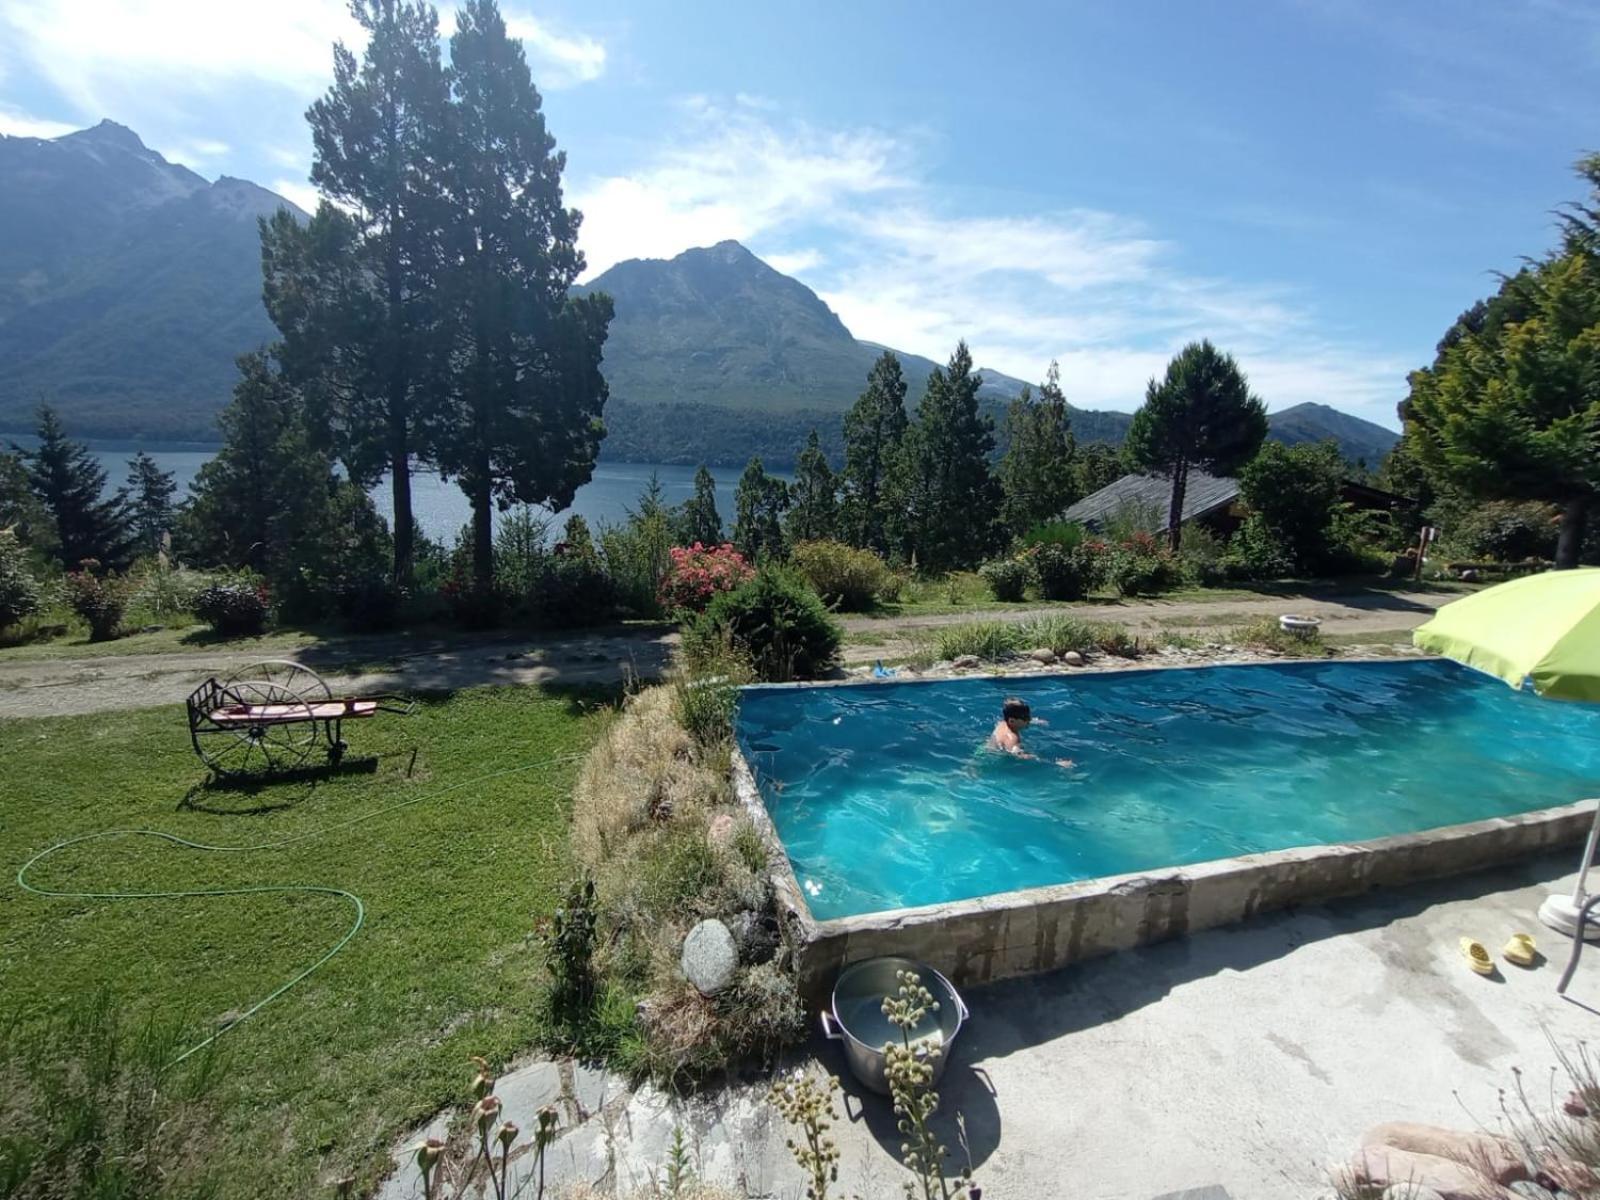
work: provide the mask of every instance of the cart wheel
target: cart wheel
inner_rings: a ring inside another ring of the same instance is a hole
[[[241,702],[253,705],[273,705],[272,719],[225,725],[214,725],[194,730],[195,743],[203,762],[219,776],[234,776],[262,772],[282,772],[292,770],[304,764],[318,740],[314,714],[307,703],[264,682],[238,680],[228,688]]]
[[[323,678],[310,668],[290,660],[265,660],[238,670],[224,682],[224,687],[231,687],[237,683],[246,682],[258,686],[269,685],[285,695],[291,695],[311,705],[332,699],[331,691]]]

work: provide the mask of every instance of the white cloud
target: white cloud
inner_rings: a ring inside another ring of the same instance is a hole
[[[206,138],[189,138],[176,141],[158,148],[161,154],[170,161],[177,162],[193,168],[200,168],[228,154],[231,148],[228,144],[219,140]]]
[[[17,49],[88,117],[121,110],[127,98],[205,94],[221,85],[247,81],[273,83],[306,95],[325,86],[331,72],[331,44],[337,39],[360,45],[362,34],[342,0],[57,0],[0,0],[0,23],[8,27]]]
[[[593,81],[604,72],[607,59],[606,47],[589,35],[559,35],[546,24],[530,16],[506,14],[506,20],[508,33],[522,40],[533,66],[536,83],[542,88],[556,88]]]
[[[269,190],[289,200],[308,214],[315,213],[321,199],[316,189],[303,179],[299,180],[286,178],[276,180],[267,185]]]
[[[1080,406],[1131,409],[1142,400],[1145,384],[1186,341],[1207,336],[1236,355],[1258,393],[1275,409],[1308,400],[1330,403],[1393,426],[1395,401],[1403,392],[1406,365],[1369,348],[1339,342],[1285,284],[1204,278],[1181,267],[1182,249],[1127,215],[1072,208],[1027,212],[955,213],[920,169],[911,143],[875,130],[824,131],[739,102],[729,108],[697,96],[682,104],[687,126],[678,140],[652,150],[644,165],[629,174],[581,182],[572,189],[572,201],[586,214],[581,238],[591,277],[624,257],[662,257],[734,237],[786,274],[800,272],[858,337],[942,361],[963,337],[979,363],[1025,379],[1041,378],[1050,358],[1059,359],[1069,399]]]
[[[35,117],[8,106],[0,106],[0,135],[36,138],[55,138],[82,127],[77,124]]]

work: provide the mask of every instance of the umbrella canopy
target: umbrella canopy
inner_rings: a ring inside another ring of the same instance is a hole
[[[1446,605],[1414,634],[1414,645],[1496,676],[1518,689],[1528,680],[1540,695],[1558,699],[1600,702],[1600,567],[1542,573],[1508,581]]]

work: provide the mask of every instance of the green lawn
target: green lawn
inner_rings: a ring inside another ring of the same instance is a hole
[[[368,1180],[393,1137],[463,1092],[470,1053],[501,1061],[540,1040],[535,994],[542,967],[530,933],[569,875],[566,819],[576,761],[609,718],[610,694],[484,688],[425,703],[409,718],[385,717],[347,727],[354,768],[329,777],[244,789],[204,789],[179,707],[83,717],[0,722],[0,1017],[35,1021],[70,996],[109,986],[131,1019],[182,1017],[201,1038],[324,953],[350,926],[352,906],[334,895],[294,894],[113,902],[42,898],[19,891],[10,876],[30,856],[61,839],[108,828],[146,828],[220,846],[272,842],[326,828],[328,832],[279,848],[229,854],[198,852],[149,838],[102,840],[71,848],[37,867],[30,881],[62,890],[177,890],[305,883],[349,890],[366,903],[366,924],[348,947],[305,983],[225,1035],[214,1161],[226,1197],[325,1195],[327,1180],[352,1170]],[[540,768],[488,779],[489,773],[541,761]]]

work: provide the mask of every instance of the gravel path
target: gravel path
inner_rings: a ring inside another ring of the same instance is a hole
[[[331,642],[283,653],[323,673],[336,692],[443,691],[488,684],[614,683],[629,677],[652,678],[661,673],[676,639],[672,632],[658,628],[546,636],[471,635],[450,639],[373,638]],[[0,661],[0,718],[76,714],[179,703],[210,674],[224,676],[271,653],[206,649],[191,652],[26,661]],[[1455,593],[1373,591],[1350,595],[1199,601],[1144,600],[1074,607],[1070,612],[1085,619],[1117,622],[1146,633],[1223,629],[1263,616],[1292,611],[1321,617],[1325,634],[1405,630],[1420,624]],[[902,618],[849,617],[843,623],[852,634],[881,634],[869,644],[846,645],[847,664],[901,656],[911,651],[913,632],[978,619],[1017,619],[1063,610],[1043,608]]]

